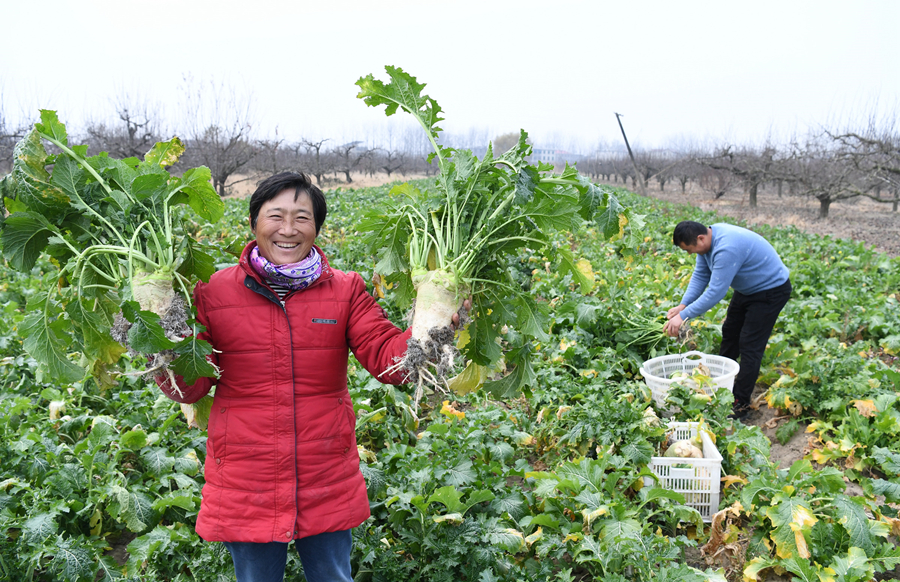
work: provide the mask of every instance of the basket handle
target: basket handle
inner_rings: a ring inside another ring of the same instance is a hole
[[[706,364],[706,354],[702,352],[698,351],[688,351],[682,355],[682,362],[685,363],[689,362],[694,363],[698,362]]]

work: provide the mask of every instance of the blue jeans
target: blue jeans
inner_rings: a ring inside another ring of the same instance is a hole
[[[351,529],[337,532],[329,532],[294,540],[295,547],[300,557],[306,578],[308,582],[352,582],[350,558],[352,546]],[[239,542],[224,542],[232,557],[238,582],[283,582],[287,558],[288,543],[279,542],[261,543]]]

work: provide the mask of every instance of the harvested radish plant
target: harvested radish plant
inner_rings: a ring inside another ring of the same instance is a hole
[[[470,296],[476,316],[459,341],[469,364],[452,386],[461,393],[483,385],[496,396],[511,396],[535,379],[530,362],[533,340],[546,341],[547,305],[531,298],[509,272],[516,252],[526,247],[556,260],[562,275],[569,273],[585,292],[592,288],[594,281],[577,267],[575,255],[567,246],[557,247],[551,242],[554,231],[573,232],[586,220],[591,220],[603,236],[610,239],[622,237],[630,221],[629,242],[636,244],[640,239],[634,228],[642,219],[622,206],[609,190],[598,188],[569,165],[558,175],[549,164],[529,162],[532,150],[523,131],[517,144],[506,152],[494,152],[490,144],[481,160],[470,151],[443,146],[439,142],[442,109],[434,99],[422,93],[424,85],[399,68],[387,66],[390,82],[384,83],[369,75],[358,80],[359,96],[368,106],[385,106],[388,117],[401,110],[413,116],[425,132],[434,152],[430,157],[440,170],[432,186],[421,190],[407,183],[393,188],[384,204],[370,212],[361,224],[371,251],[379,258],[375,270],[389,281],[398,282],[404,300],[414,304],[413,331],[406,355],[398,365],[421,390],[422,384],[445,385],[455,367],[457,354],[449,319]],[[502,378],[484,383],[489,375],[501,367],[508,371]]]

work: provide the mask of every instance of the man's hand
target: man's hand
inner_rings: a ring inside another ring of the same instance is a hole
[[[681,313],[682,310],[686,308],[686,305],[681,304],[668,310],[666,317],[670,320],[675,316]]]
[[[664,327],[664,332],[669,336],[674,337],[678,336],[683,320],[679,313],[676,312],[674,315],[670,316],[666,315],[671,318],[669,318]]]

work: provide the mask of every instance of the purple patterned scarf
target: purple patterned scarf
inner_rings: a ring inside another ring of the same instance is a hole
[[[258,246],[252,249],[249,262],[254,270],[267,282],[294,290],[300,290],[306,288],[319,278],[322,273],[322,258],[313,247],[310,254],[300,262],[282,265],[275,265],[259,254]]]

